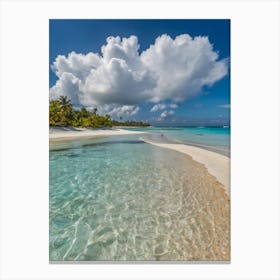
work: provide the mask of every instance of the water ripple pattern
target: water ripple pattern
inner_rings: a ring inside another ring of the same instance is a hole
[[[203,166],[193,161],[186,155],[153,146],[141,141],[135,136],[121,136],[83,142],[72,142],[70,146],[61,147],[50,151],[49,224],[49,257],[51,261],[153,261],[158,260],[173,261],[230,260],[230,204],[229,199],[215,178],[208,174]]]

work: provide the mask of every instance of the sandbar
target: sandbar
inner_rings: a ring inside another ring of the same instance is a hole
[[[50,142],[56,141],[59,140],[68,140],[80,138],[94,137],[105,136],[125,135],[136,134],[142,134],[146,132],[133,131],[129,131],[124,129],[115,128],[109,129],[94,129],[84,128],[62,127],[51,127],[49,130],[49,138]]]
[[[230,158],[226,156],[201,148],[184,144],[179,144],[159,143],[155,142],[142,138],[140,139],[148,143],[156,146],[173,150],[186,154],[192,157],[192,159],[203,164],[207,168],[208,172],[212,175],[223,185],[226,192],[230,198]]]

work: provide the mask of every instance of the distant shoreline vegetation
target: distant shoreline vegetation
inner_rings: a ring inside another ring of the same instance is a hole
[[[76,111],[70,101],[66,96],[61,96],[56,100],[49,100],[49,126],[62,126],[85,127],[100,128],[116,126],[142,127],[149,127],[150,125],[149,123],[133,121],[121,121],[112,120],[110,115],[106,114],[105,116],[99,115],[97,113],[99,109],[95,108],[91,111],[87,110],[86,108],[82,108]],[[120,116],[120,120],[123,118]]]

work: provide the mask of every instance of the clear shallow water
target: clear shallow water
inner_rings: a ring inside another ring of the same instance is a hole
[[[127,130],[145,131],[151,133],[155,135],[162,135],[166,138],[164,140],[172,141],[178,143],[189,144],[197,146],[211,150],[220,153],[224,155],[230,156],[230,128],[202,127],[151,127],[149,128],[127,128]],[[161,139],[155,138],[153,140],[159,140]]]
[[[138,136],[107,137],[79,142],[75,141],[56,145],[55,149],[50,151],[50,211],[49,215],[50,229],[49,243],[50,253],[50,260],[86,260],[90,261],[137,260],[229,260],[229,199],[215,178],[209,175],[201,165],[194,162],[188,157],[182,154],[153,146],[140,141]]]

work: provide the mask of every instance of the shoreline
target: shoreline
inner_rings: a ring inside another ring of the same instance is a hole
[[[221,154],[214,152],[201,148],[184,144],[178,144],[158,143],[150,141],[141,137],[140,139],[147,143],[163,148],[174,150],[181,153],[191,156],[193,160],[202,164],[206,167],[207,171],[216,178],[218,182],[222,184],[226,193],[230,198],[230,158]]]
[[[159,143],[151,141],[142,137],[140,137],[141,140],[147,143],[163,148],[171,149],[189,156],[195,161],[204,165],[209,173],[215,177],[223,186],[226,193],[230,198],[230,158],[224,155],[208,150],[198,147],[185,144],[169,143]],[[149,132],[137,131],[131,131],[120,128],[104,129],[75,128],[75,127],[50,127],[49,132],[49,142],[54,144],[57,142],[64,142],[73,140],[78,139],[95,138],[106,136],[131,135],[144,134]]]
[[[94,129],[84,128],[64,127],[50,127],[49,132],[49,141],[52,142],[63,140],[68,141],[79,138],[95,137],[108,136],[126,135],[137,134],[142,134],[147,132],[130,131],[123,129],[116,128],[108,129],[109,128],[103,129]]]

